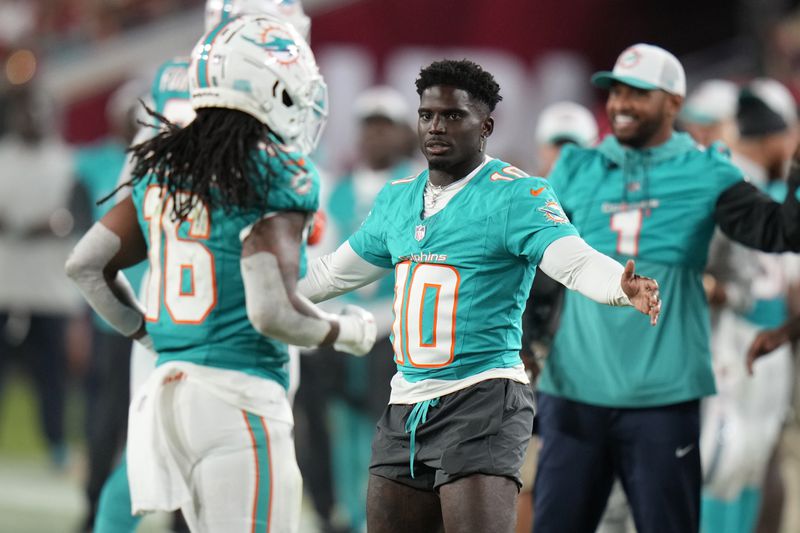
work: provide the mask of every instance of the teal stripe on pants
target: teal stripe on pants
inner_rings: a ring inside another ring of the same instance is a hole
[[[270,524],[272,479],[269,438],[264,419],[251,413],[245,412],[246,419],[254,442],[255,452],[257,482],[254,506],[254,532],[268,532]]]

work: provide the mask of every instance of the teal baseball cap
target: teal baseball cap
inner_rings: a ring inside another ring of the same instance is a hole
[[[612,71],[603,71],[595,73],[591,79],[592,84],[598,87],[608,89],[613,83],[617,82],[637,88],[647,90],[663,90],[669,93],[685,97],[686,91],[686,79],[684,70],[678,59],[665,49],[649,44],[639,43],[628,48],[620,54]]]

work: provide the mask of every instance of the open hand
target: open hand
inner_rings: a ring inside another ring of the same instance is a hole
[[[788,333],[784,327],[762,331],[758,334],[749,347],[746,360],[746,364],[749,375],[753,376],[753,370],[754,362],[759,358],[773,351],[789,340]]]
[[[633,260],[628,260],[625,267],[621,280],[621,287],[623,291],[628,297],[634,307],[643,314],[649,315],[651,325],[656,326],[661,308],[661,303],[658,284],[654,279],[641,276],[635,274],[635,265]]]

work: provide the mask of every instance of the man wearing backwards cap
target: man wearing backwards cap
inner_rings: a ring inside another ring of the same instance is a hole
[[[766,251],[800,250],[800,209],[795,193],[800,172],[793,174],[785,204],[778,204],[755,188],[715,145],[706,150],[672,128],[685,96],[685,74],[679,61],[667,50],[640,43],[623,51],[612,72],[595,73],[593,84],[610,90],[606,106],[613,133],[595,148],[565,147],[549,179],[575,226],[590,245],[620,260],[635,258],[659,279],[667,313],[659,327],[646,332],[626,310],[606,310],[577,295],[567,294],[560,327],[540,381],[540,431],[543,441],[535,487],[535,529],[536,533],[593,531],[603,511],[614,477],[622,479],[639,531],[695,532],[699,527],[701,476],[699,448],[699,399],[715,393],[709,350],[708,310],[702,287],[702,274],[715,224],[736,241]]]

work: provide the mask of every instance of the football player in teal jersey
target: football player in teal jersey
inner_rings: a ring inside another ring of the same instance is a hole
[[[148,103],[152,109],[175,125],[184,126],[193,120],[195,114],[190,102],[188,71],[190,61],[189,57],[176,57],[168,60],[160,66],[154,79]],[[300,2],[280,0],[207,0],[205,8],[205,30],[209,30],[219,23],[240,15],[251,14],[263,14],[272,16],[289,23],[308,41],[310,20],[305,14]],[[135,531],[141,518],[131,514],[126,462],[124,458],[102,488],[94,529],[94,533],[115,533]],[[152,354],[139,344],[132,352],[132,385],[136,385],[136,378],[153,365],[149,360]],[[163,124],[155,120],[151,125],[140,129],[133,144],[138,144],[152,137]],[[120,180],[128,181],[130,168],[126,168]]]
[[[386,183],[361,228],[333,253],[314,262],[299,285],[301,292],[316,302],[356,288],[395,270],[395,291],[392,336],[397,372],[392,380],[390,403],[378,424],[373,444],[367,502],[367,525],[370,533],[447,530],[513,532],[520,468],[531,433],[534,414],[532,392],[520,358],[521,316],[537,265],[550,276],[604,304],[635,307],[655,324],[660,307],[656,282],[635,275],[632,261],[624,267],[585,245],[567,218],[548,182],[485,154],[486,143],[494,128],[492,112],[501,98],[495,78],[470,60],[442,60],[423,68],[417,81],[419,143],[429,167],[420,174]]]
[[[190,102],[188,71],[190,61],[189,57],[176,57],[168,60],[159,67],[152,84],[148,103],[156,113],[162,115],[175,125],[185,126],[196,116]],[[292,24],[307,41],[310,29],[310,20],[305,14],[300,2],[277,0],[207,0],[205,8],[205,29],[210,30],[218,23],[243,14],[266,14]],[[118,533],[135,531],[141,518],[131,514],[126,462],[123,457],[120,463],[104,485],[100,497],[93,533]],[[150,360],[153,354],[139,344],[132,352],[132,386],[137,385],[137,377],[153,366]],[[156,121],[150,125],[140,129],[133,144],[138,144],[153,136],[162,125]],[[130,168],[126,168],[120,180],[128,181]]]
[[[627,310],[609,310],[576,294],[568,292],[555,341],[540,380],[539,426],[543,442],[535,486],[535,532],[594,532],[615,477],[621,478],[639,531],[689,532],[698,531],[701,481],[699,445],[699,398],[715,393],[709,348],[709,316],[702,280],[710,240],[716,224],[735,241],[767,251],[800,250],[800,215],[795,189],[799,175],[794,176],[785,204],[778,204],[747,182],[719,146],[699,147],[688,135],[672,131],[685,94],[685,76],[680,62],[666,50],[641,43],[624,50],[612,71],[595,74],[592,82],[609,90],[606,108],[613,133],[593,149],[566,146],[548,179],[573,223],[590,245],[622,261],[632,258],[658,280],[667,305],[658,329],[643,328]]]
[[[157,368],[131,401],[127,458],[133,513],[181,508],[192,531],[248,532],[257,529],[295,532],[299,525],[301,482],[294,455],[291,411],[287,398],[287,343],[309,346],[334,344],[338,349],[361,355],[371,348],[376,335],[371,315],[351,305],[340,315],[325,315],[294,291],[302,269],[301,252],[304,232],[318,202],[318,175],[307,154],[315,147],[327,114],[326,88],[307,43],[291,26],[266,16],[245,16],[222,22],[201,38],[192,54],[189,82],[195,120],[181,129],[162,119],[167,127],[151,139],[133,148],[132,194],[120,202],[78,243],[65,267],[93,308],[123,334],[153,346],[158,355]],[[119,269],[149,258],[145,308],[140,307]]]

